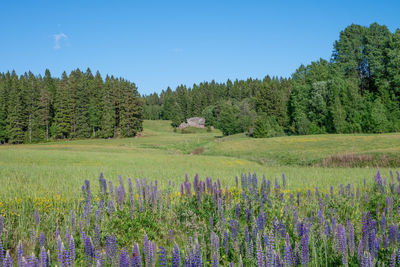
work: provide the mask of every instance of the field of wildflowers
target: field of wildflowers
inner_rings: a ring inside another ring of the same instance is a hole
[[[139,179],[124,181],[120,176],[117,185],[100,174],[98,192],[92,192],[92,186],[88,180],[81,186],[81,199],[68,199],[61,194],[54,197],[20,198],[0,203],[0,266],[183,266],[396,266],[400,264],[400,237],[399,232],[400,214],[400,176],[398,172],[382,175],[378,169],[372,184],[364,180],[364,185],[357,187],[351,184],[293,191],[288,188],[285,175],[278,179],[271,180],[249,173],[236,178],[236,185],[229,188],[222,185],[220,181],[208,177],[202,181],[197,174],[191,182],[187,176],[181,185],[171,181],[165,186],[161,187],[158,182]]]

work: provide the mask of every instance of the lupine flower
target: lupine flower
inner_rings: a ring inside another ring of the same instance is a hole
[[[100,244],[100,230],[99,225],[96,225],[94,229],[94,244],[95,248],[99,248]]]
[[[261,245],[261,243],[258,237],[257,246],[257,266],[261,267],[265,266],[264,254],[263,249]]]
[[[162,246],[160,246],[159,249],[158,255],[159,255],[158,259],[159,265],[161,267],[166,267],[167,265],[167,260],[165,248]]]
[[[1,238],[0,241],[0,267],[1,265],[2,264],[4,260],[4,255],[5,257],[4,253],[4,250]]]
[[[31,229],[30,232],[30,242],[31,246],[35,243],[36,239],[36,233],[34,229]]]
[[[292,265],[296,266],[300,264],[301,263],[300,258],[299,246],[297,242],[295,244],[294,256],[293,258],[294,260],[294,264]]]
[[[21,266],[23,265],[23,261],[24,253],[22,241],[20,240],[18,244],[17,251],[18,260],[18,264]]]
[[[389,236],[390,244],[393,245],[397,242],[398,236],[399,235],[397,226],[393,224],[391,224],[389,228]]]
[[[71,262],[71,263],[75,262],[75,242],[73,236],[71,235],[70,237],[68,247],[69,245],[69,258]]]
[[[238,221],[234,220],[231,220],[230,224],[231,226],[231,234],[233,239],[236,240],[238,236],[239,226]]]
[[[214,252],[212,260],[211,267],[218,267],[218,262],[216,254]]]
[[[382,240],[382,245],[384,249],[388,249],[388,238],[386,233],[383,233]]]
[[[289,266],[294,266],[293,255],[293,253],[292,248],[290,244],[289,234],[287,234],[286,237],[285,245],[284,250],[284,257],[283,261],[285,265],[286,266],[291,267]]]
[[[178,245],[175,243],[172,256],[172,267],[180,267],[181,258],[180,255],[180,251]]]
[[[116,243],[116,239],[114,234],[110,235],[107,235],[106,240],[106,255],[107,263],[111,264],[114,260],[116,256],[117,252]]]
[[[347,244],[346,238],[346,234],[344,228],[340,223],[337,227],[337,240],[339,253],[342,255],[342,264],[345,265],[347,264],[347,248],[346,244]]]
[[[104,255],[101,251],[97,250],[96,251],[95,253],[96,267],[104,267],[105,265]],[[129,265],[129,260],[128,262],[128,267]]]
[[[130,266],[133,267],[141,267],[141,261],[140,250],[138,244],[136,243],[132,248],[132,253],[131,262]]]
[[[395,249],[391,255],[389,265],[389,267],[395,267],[396,263],[396,252]]]
[[[3,267],[12,267],[13,265],[11,256],[10,255],[8,250],[6,253],[5,259],[4,257]]]
[[[90,265],[91,267],[94,254],[94,250],[93,246],[92,241],[89,235],[87,235],[85,241],[85,248],[86,262],[89,267]]]
[[[126,252],[124,248],[122,249],[121,250],[119,256],[119,266],[122,267],[129,267],[129,265],[130,261],[128,255],[127,257]]]
[[[305,225],[304,224],[303,236],[302,234],[301,245],[301,251],[302,259],[301,257],[302,264],[303,266],[307,266],[309,262],[309,254],[308,237],[308,231]]]
[[[355,247],[354,232],[354,228],[352,223],[349,223],[348,229],[349,227],[348,234],[348,244],[351,257],[352,256],[354,255],[355,251]]]
[[[227,231],[224,231],[223,243],[224,247],[225,254],[228,255],[229,249],[229,244],[228,235]]]
[[[195,246],[194,260],[195,266],[201,267],[202,265],[201,253],[200,250],[199,245],[197,242]]]
[[[40,250],[40,267],[46,267],[48,266],[47,255],[46,251],[44,247],[41,247]]]

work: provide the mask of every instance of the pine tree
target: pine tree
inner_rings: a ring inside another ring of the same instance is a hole
[[[13,70],[11,78],[11,87],[9,93],[9,102],[8,109],[7,124],[6,129],[9,143],[16,144],[22,143],[25,141],[26,119],[25,121],[26,113],[22,87],[23,81],[23,77],[21,77],[21,81],[19,81],[17,76]]]
[[[101,128],[101,136],[104,138],[109,138],[114,137],[115,133],[115,114],[113,97],[112,86],[113,81],[112,81],[110,77],[106,76],[105,86],[103,87],[103,91],[102,95],[103,97],[102,101]]]
[[[132,137],[142,130],[142,112],[141,103],[139,103],[137,89],[134,84],[124,81],[121,82],[122,88],[123,98],[123,102],[121,106],[121,111],[120,115],[121,117],[120,122],[121,132],[121,136],[126,137]]]
[[[0,74],[0,144],[5,143],[7,140],[6,121],[7,123],[7,107],[9,95],[7,85],[6,75],[2,74]]]
[[[68,77],[66,73],[67,72],[63,72],[61,80],[57,87],[57,89],[54,104],[55,114],[53,123],[51,129],[52,135],[56,138],[68,138],[71,133],[71,119],[73,115],[73,106],[71,103],[71,95],[69,91],[68,82]]]

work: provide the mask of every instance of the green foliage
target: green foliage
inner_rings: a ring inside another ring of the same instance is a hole
[[[275,118],[264,113],[258,116],[254,123],[253,136],[253,137],[258,138],[272,137],[281,136],[284,134],[283,130],[277,122]]]
[[[108,138],[116,136],[129,137],[134,136],[142,130],[142,121],[143,113],[142,106],[136,86],[128,81],[107,76],[104,83],[98,71],[94,78],[89,68],[84,74],[78,69],[71,72],[69,76],[64,72],[61,79],[53,78],[47,69],[44,77],[34,75],[30,72],[18,77],[14,72],[0,75],[0,143],[28,143],[46,141],[50,139],[101,137]]]
[[[306,66],[302,65],[293,73],[290,79],[266,76],[263,80],[253,79],[232,81],[228,79],[225,83],[207,82],[196,84],[191,88],[181,85],[173,91],[169,88],[158,96],[154,94],[144,97],[148,109],[155,110],[154,105],[158,105],[163,111],[160,117],[146,111],[145,117],[149,119],[159,118],[180,121],[192,116],[206,116],[206,124],[218,127],[219,114],[230,118],[230,127],[225,127],[226,123],[221,124],[224,134],[247,132],[251,135],[255,118],[263,113],[274,117],[279,126],[287,133],[294,134],[345,133],[367,133],[396,132],[400,130],[400,29],[392,33],[384,26],[374,23],[367,27],[353,24],[345,28],[340,34],[339,39],[335,42],[331,62],[321,59]],[[234,116],[228,115],[231,111],[222,111],[228,105],[220,105],[221,102],[229,102],[238,107],[241,114],[236,118],[240,127],[233,126]]]
[[[229,103],[222,103],[221,107],[221,111],[219,114],[217,123],[218,127],[218,129],[220,129],[224,135],[230,135],[238,133],[242,131],[241,126],[238,119],[239,117],[239,109],[236,105],[232,105],[232,104],[228,102]]]

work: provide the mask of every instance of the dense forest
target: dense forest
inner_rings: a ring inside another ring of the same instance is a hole
[[[246,132],[255,137],[264,137],[288,134],[349,133],[376,133],[400,131],[400,28],[393,34],[384,26],[374,23],[368,27],[352,24],[340,33],[340,39],[334,43],[332,58],[328,61],[321,59],[306,66],[301,65],[290,78],[266,77],[262,80],[254,79],[228,81],[224,83],[206,82],[194,85],[190,88],[183,85],[178,86],[174,92],[169,88],[159,94],[152,94],[144,97],[144,118],[149,119],[172,119],[172,125],[176,126],[187,118],[194,116],[205,116],[207,125],[221,129],[225,135]]]
[[[254,137],[268,137],[289,134],[348,133],[376,133],[400,131],[400,28],[393,33],[385,26],[374,23],[368,27],[352,24],[340,33],[340,39],[334,43],[332,58],[328,61],[321,59],[306,66],[301,65],[290,78],[283,78],[267,76],[263,79],[229,80],[224,83],[218,83],[214,81],[195,84],[190,88],[184,85],[179,86],[173,91],[170,87],[160,93],[156,93],[141,97],[135,84],[121,78],[107,76],[104,81],[98,71],[94,76],[89,69],[85,72],[74,70],[68,75],[64,72],[61,78],[53,78],[47,69],[44,76],[36,76],[30,72],[18,77],[14,71],[0,74],[0,143],[29,143],[53,139],[98,137],[105,138],[134,136],[141,131],[143,119],[163,119],[172,121],[172,126],[177,126],[189,117],[198,116],[205,116],[207,126],[213,126],[221,130],[226,135],[244,132]]]
[[[44,77],[36,76],[30,72],[19,77],[15,72],[0,73],[0,143],[27,143],[43,141],[51,139],[78,138],[100,137],[107,138],[119,136],[126,137],[134,136],[142,130],[142,103],[135,84],[120,78],[106,77],[104,81],[98,71],[94,76],[89,69],[84,73],[78,69],[71,72],[69,76],[64,72],[60,79],[51,77],[50,71],[46,70]]]

